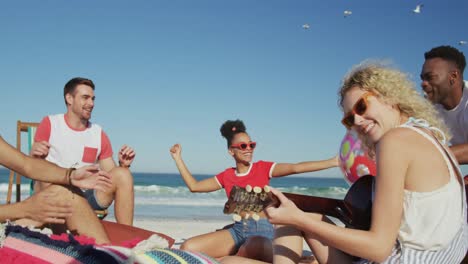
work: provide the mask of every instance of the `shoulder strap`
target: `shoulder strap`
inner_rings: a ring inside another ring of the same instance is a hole
[[[442,154],[445,154],[446,158],[450,161],[451,169],[457,177],[458,182],[460,183],[461,187],[464,187],[464,181],[460,169],[458,162],[449,150],[448,150],[446,145],[442,144],[434,134],[434,130],[428,127],[415,126],[409,125],[402,125],[402,127],[406,127],[414,130],[423,135],[428,139],[435,144],[437,144],[438,147],[443,150]],[[465,188],[462,188],[462,189],[464,193]],[[437,131],[440,133],[440,130]]]

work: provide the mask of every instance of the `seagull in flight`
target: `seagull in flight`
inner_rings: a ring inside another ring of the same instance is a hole
[[[462,40],[457,43],[460,45],[464,45],[468,44],[468,42],[463,40]]]
[[[345,10],[343,13],[345,18],[353,13],[351,12],[353,11],[348,10]]]
[[[302,27],[302,28],[306,30],[310,28],[310,25],[306,23],[307,24],[303,24]]]
[[[421,13],[421,10],[424,5],[422,4],[418,4],[414,10],[413,9],[413,13],[417,14]]]

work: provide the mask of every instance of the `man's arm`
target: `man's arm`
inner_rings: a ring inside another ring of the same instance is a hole
[[[101,169],[107,172],[108,172],[113,169],[116,165],[112,157],[110,157],[100,160],[99,161],[99,165]]]
[[[463,165],[468,164],[468,143],[464,143],[466,144],[460,144],[451,146],[450,148],[454,154],[460,165]]]
[[[100,168],[108,172],[115,167],[117,167],[112,157],[113,156],[113,152],[111,144],[109,138],[106,133],[102,130],[101,139],[101,152],[99,158],[98,156]],[[134,150],[130,147],[124,144],[120,149],[118,153],[118,161],[120,167],[129,168],[133,161],[136,155]]]

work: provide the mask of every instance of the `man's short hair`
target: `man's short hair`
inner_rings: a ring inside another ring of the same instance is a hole
[[[67,82],[64,87],[64,96],[65,104],[67,105],[66,99],[66,95],[68,94],[72,94],[73,95],[77,86],[81,84],[83,84],[89,86],[94,90],[95,88],[95,86],[92,80],[84,78],[79,77],[75,77]]]
[[[462,75],[463,75],[464,70],[466,65],[466,60],[464,54],[457,49],[453,47],[449,46],[440,46],[433,48],[424,54],[425,60],[436,58],[440,58],[454,63]]]

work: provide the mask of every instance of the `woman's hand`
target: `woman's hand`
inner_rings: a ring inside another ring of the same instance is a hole
[[[339,160],[339,155],[336,155],[336,156],[330,159],[334,167],[338,167],[340,165]]]
[[[26,215],[26,218],[42,223],[65,224],[65,218],[70,217],[72,213],[72,206],[70,202],[64,201],[62,197],[57,193],[50,190],[46,189],[36,193],[27,199],[23,203],[23,209]]]
[[[294,225],[299,222],[304,212],[297,208],[297,206],[283,194],[278,190],[274,188],[271,188],[271,192],[277,197],[280,203],[279,207],[274,207],[272,206],[265,208],[265,212],[271,223],[273,224]]]
[[[93,189],[100,190],[105,192],[112,188],[112,180],[111,175],[107,172],[99,169],[98,165],[88,165],[90,166],[85,166],[75,170],[71,173],[70,177],[72,185],[84,189]]]
[[[174,145],[170,148],[170,153],[172,157],[174,160],[182,158],[181,157],[182,148],[180,144],[176,144]]]

